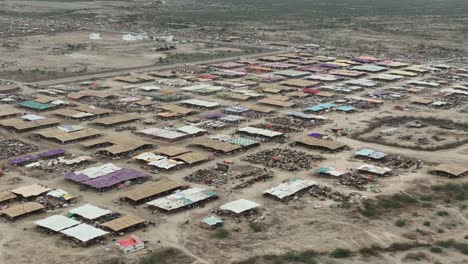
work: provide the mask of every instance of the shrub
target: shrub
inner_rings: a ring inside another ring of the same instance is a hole
[[[450,240],[442,241],[435,242],[437,243],[435,244],[441,247],[446,248],[452,247],[456,243],[455,240],[451,239]]]
[[[404,258],[404,260],[407,260],[420,261],[424,259],[427,259],[427,257],[425,253],[421,252],[416,252],[414,253],[408,253]]]
[[[259,232],[261,232],[263,229],[259,224],[252,221],[249,221],[249,226],[252,231],[256,233]]]
[[[379,251],[383,249],[379,247],[374,245],[375,246],[373,246],[369,248],[363,248],[358,251],[361,255],[365,257],[374,256],[378,256],[380,255]]]
[[[401,227],[405,226],[406,224],[406,220],[402,219],[398,219],[395,223],[396,226]]]
[[[215,232],[212,236],[215,238],[222,239],[227,238],[229,235],[229,231],[227,229],[223,228],[220,228],[215,231]]]
[[[367,200],[363,203],[364,207],[365,208],[361,210],[361,214],[367,217],[374,217],[378,215],[379,213],[379,211],[376,205],[372,202],[368,200]]]
[[[147,257],[139,261],[139,264],[168,264],[172,262],[173,261],[169,260],[170,258],[178,253],[177,250],[172,248],[168,248],[154,253]]]
[[[306,251],[298,252],[294,251],[292,252],[288,252],[285,256],[285,260],[287,260],[289,262],[305,263],[310,264],[315,264],[316,262],[314,259],[314,257],[318,254],[314,251],[312,250],[308,250]],[[280,261],[279,263],[285,263]]]
[[[420,200],[425,201],[431,201],[433,200],[433,196],[431,195],[422,195],[420,198]]]
[[[414,247],[412,244],[406,243],[392,243],[388,248],[389,251],[394,251],[392,252],[399,251],[404,251],[409,250]]]
[[[428,227],[429,226],[432,224],[428,221],[424,221],[423,224],[423,225]]]
[[[454,246],[459,252],[463,254],[468,255],[468,243],[456,243]]]
[[[351,251],[347,249],[339,248],[336,249],[330,253],[330,256],[334,258],[346,258],[351,256]]]
[[[443,216],[447,216],[450,214],[446,211],[439,211],[436,213],[437,215],[442,217]]]
[[[442,248],[438,247],[431,247],[430,250],[432,253],[438,253],[436,254],[441,253],[443,252]]]

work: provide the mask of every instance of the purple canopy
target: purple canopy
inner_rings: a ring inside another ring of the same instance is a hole
[[[20,157],[9,161],[10,164],[15,165],[20,165],[36,161],[38,160],[38,157],[36,156],[28,155],[26,156]]]
[[[341,66],[334,64],[324,63],[320,63],[319,66],[322,67],[337,69],[342,67]]]
[[[44,158],[49,158],[54,157],[61,156],[65,154],[65,150],[63,149],[53,149],[39,154],[39,157]]]
[[[82,184],[90,186],[97,189],[110,187],[115,185],[119,183],[125,182],[129,180],[146,177],[147,175],[142,172],[135,170],[127,168],[122,168],[122,169],[112,173],[95,178],[88,178],[85,174],[81,174],[69,173],[65,175],[65,178]]]
[[[364,63],[368,63],[373,62],[369,59],[361,58],[353,58],[352,60],[357,62]]]
[[[308,136],[316,138],[321,138],[322,136],[322,134],[318,133],[312,133],[308,134]]]
[[[216,119],[221,117],[224,116],[222,113],[212,113],[205,115],[205,118],[212,119]]]

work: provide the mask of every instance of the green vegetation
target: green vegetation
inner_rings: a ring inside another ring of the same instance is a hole
[[[373,245],[372,247],[368,248],[363,248],[358,251],[363,257],[378,256],[380,255],[379,251],[383,251],[381,250],[383,249],[377,246]]]
[[[427,221],[425,221],[424,220],[423,225],[428,227],[431,226],[431,222]]]
[[[341,248],[337,248],[329,254],[331,257],[336,258],[346,258],[351,256],[352,254],[352,252],[350,250]]]
[[[406,220],[402,219],[398,219],[395,223],[396,226],[401,227],[405,226],[406,224]]]
[[[256,263],[257,258],[263,261],[260,263],[277,264],[287,263],[316,264],[315,258],[318,254],[312,250],[307,250],[305,251],[294,251],[288,252],[282,255],[268,255],[260,257],[256,257],[239,263],[240,264],[245,264]]]
[[[387,249],[387,250],[392,252],[401,251],[406,251],[416,247],[421,246],[417,244],[401,243],[392,243]]]
[[[438,254],[443,252],[442,248],[438,247],[431,247],[430,250],[432,253],[436,253]]]
[[[468,183],[459,184],[451,183],[447,183],[447,184],[432,186],[431,189],[435,193],[440,196],[445,196],[447,200],[448,198],[452,198],[459,201],[464,201],[466,198],[466,193],[468,190]]]
[[[426,254],[423,252],[414,252],[416,253],[411,252],[413,253],[409,253],[402,259],[405,260],[420,261],[424,260],[428,258]]]
[[[381,214],[389,212],[395,209],[399,209],[409,205],[413,205],[418,203],[418,200],[408,195],[402,194],[397,194],[381,198],[377,200],[365,200],[363,204],[365,208],[361,210],[361,214],[367,217],[376,217]]]
[[[468,255],[468,243],[464,243],[458,242],[452,239],[444,241],[439,241],[435,244],[437,245],[444,248],[453,248],[463,254]]]
[[[180,257],[180,252],[176,249],[172,248],[168,248],[156,252],[145,258],[141,259],[138,263],[139,264],[171,264],[175,262],[173,262],[179,255]]]
[[[216,230],[212,235],[212,237],[220,239],[223,239],[228,237],[230,233],[227,229],[223,228],[218,228],[220,229],[216,229]]]
[[[256,233],[263,231],[263,230],[262,226],[255,222],[251,221],[249,221],[249,226],[252,231]]]
[[[447,216],[450,214],[448,212],[443,210],[444,211],[439,211],[436,213],[437,215],[442,217]]]
[[[431,3],[426,0],[397,0],[389,1],[355,0],[351,1],[337,0],[292,0],[288,1],[276,0],[228,0],[224,1],[214,0],[202,0],[191,3],[187,2],[182,8],[170,5],[165,7],[149,8],[144,17],[140,17],[142,20],[182,24],[200,23],[205,24],[222,23],[228,27],[232,23],[242,23],[256,21],[269,21],[276,24],[280,24],[289,21],[300,21],[309,25],[313,22],[326,25],[321,20],[331,17],[339,22],[346,22],[353,17],[387,17],[391,18],[398,17],[441,16],[454,17],[464,15],[468,12],[468,4],[463,0],[447,0],[435,3]],[[298,22],[296,26],[302,26]]]
[[[423,194],[396,194],[388,196],[381,196],[374,200],[367,200],[363,202],[363,208],[361,208],[360,213],[365,216],[371,218],[375,218],[381,215],[392,211],[411,206],[419,206],[422,208],[430,208],[434,207],[434,204],[443,202],[448,203],[454,203],[457,201],[464,201],[466,197],[466,192],[468,192],[468,183],[461,184],[449,183],[447,184],[437,185],[431,186],[430,190]],[[439,216],[450,216],[447,211],[442,210],[435,213]],[[467,208],[468,206],[464,204],[459,204],[458,207],[462,210]],[[397,221],[395,225],[399,226],[399,224],[405,224],[401,221]],[[413,213],[412,216],[417,216],[417,213]]]

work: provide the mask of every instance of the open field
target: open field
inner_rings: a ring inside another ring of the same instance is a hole
[[[228,56],[244,55],[252,51],[237,48],[201,43],[170,43],[163,41],[146,40],[142,41],[128,41],[122,40],[122,34],[112,33],[103,33],[101,40],[90,40],[89,32],[71,32],[51,35],[37,35],[33,36],[7,39],[2,41],[0,65],[0,78],[26,82],[46,80],[121,69],[168,64]]]

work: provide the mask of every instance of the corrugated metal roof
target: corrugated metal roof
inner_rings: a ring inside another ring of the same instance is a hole
[[[102,230],[86,224],[80,224],[80,225],[61,231],[61,233],[65,235],[79,240],[83,242],[87,242],[91,240],[105,235],[109,233],[107,232]]]
[[[225,210],[233,212],[237,214],[254,209],[260,206],[260,204],[244,199],[240,199],[225,204],[220,207],[221,210]]]
[[[60,215],[53,215],[51,216],[46,218],[35,222],[34,223],[39,226],[49,229],[53,231],[58,232],[63,230],[80,224],[80,222],[70,218]]]
[[[283,199],[296,193],[302,190],[310,187],[316,184],[316,182],[312,181],[304,180],[296,178],[294,178],[277,186],[266,190],[262,193],[267,194],[269,194],[278,197],[279,199]]]
[[[78,215],[84,218],[89,220],[93,220],[98,218],[109,214],[113,212],[112,211],[104,209],[101,208],[90,204],[85,204],[85,205],[72,209],[68,212],[74,215]]]

